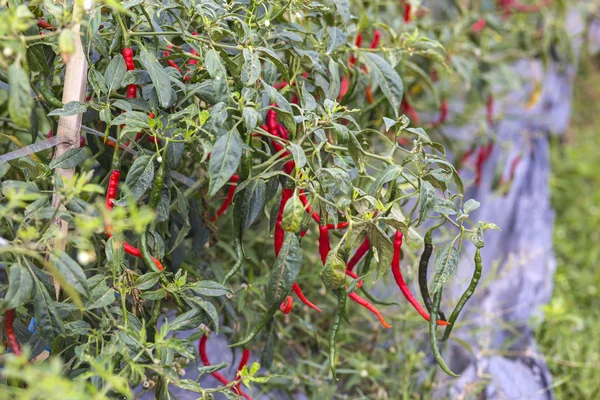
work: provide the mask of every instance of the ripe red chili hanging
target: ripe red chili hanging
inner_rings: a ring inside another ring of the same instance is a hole
[[[388,328],[393,327],[387,323],[378,309],[365,299],[360,296],[354,292],[351,292],[348,297],[374,314],[375,314],[381,323],[383,327]]]
[[[127,71],[135,70],[135,67],[133,58],[134,56],[133,49],[128,47],[122,49],[122,54],[124,58],[126,66]],[[132,99],[137,97],[137,84],[129,84],[127,87],[127,93],[126,97]]]
[[[319,225],[319,251],[323,265],[325,265],[328,256],[331,249],[329,235],[329,230],[327,225]]]
[[[119,183],[120,175],[120,170],[113,170],[110,175],[105,203],[107,209],[112,210],[114,206],[114,201],[116,198]]]
[[[430,321],[430,314],[425,310],[422,307],[410,291],[403,278],[400,267],[400,258],[403,235],[400,231],[396,231],[393,245],[394,251],[391,269],[395,280],[400,290],[406,299],[425,320]],[[438,325],[449,325],[447,321],[436,320]]]
[[[9,346],[11,350],[16,356],[20,356],[22,353],[21,348],[16,337],[14,330],[14,326],[15,310],[11,309],[7,310],[4,316],[4,327],[7,340]]]

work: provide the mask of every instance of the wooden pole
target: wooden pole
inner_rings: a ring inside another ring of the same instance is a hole
[[[81,7],[75,1],[73,18],[74,24],[71,29],[75,42],[75,53],[69,58],[65,73],[62,102],[66,104],[72,101],[84,102],[87,85],[87,71],[88,67],[87,60],[84,54],[80,34]],[[61,116],[58,123],[57,136],[67,137],[68,140],[58,145],[54,155],[54,159],[59,157],[68,150],[72,148],[76,148],[80,146],[80,138],[82,114],[70,116]],[[53,223],[59,227],[59,233],[53,243],[52,248],[65,250],[68,231],[68,223],[60,218],[56,218]],[[56,182],[61,179],[66,181],[71,180],[74,176],[75,168],[66,169],[56,168],[55,175]],[[52,207],[64,207],[60,203],[60,198],[55,191],[53,196]],[[60,292],[60,286],[55,280],[56,295],[58,300]]]

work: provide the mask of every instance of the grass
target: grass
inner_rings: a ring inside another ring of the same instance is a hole
[[[546,321],[537,328],[536,335],[554,378],[557,399],[575,398],[580,399],[600,398],[600,381],[596,378],[600,370],[600,297],[598,292],[600,285],[600,269],[597,264],[600,256],[600,205],[600,136],[597,128],[600,124],[600,72],[598,60],[587,59],[582,62],[575,86],[574,108],[571,128],[562,144],[556,141],[552,147],[552,161],[553,175],[551,179],[552,201],[556,214],[554,237],[554,248],[558,264],[552,301],[544,308]]]

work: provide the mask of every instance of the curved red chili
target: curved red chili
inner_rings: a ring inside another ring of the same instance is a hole
[[[300,300],[301,301],[309,307],[321,313],[321,309],[308,300],[297,283],[295,282],[292,287],[293,290]]]
[[[374,314],[375,314],[381,323],[383,327],[388,328],[393,327],[387,323],[378,309],[365,299],[360,296],[354,292],[351,292],[348,297]]]
[[[14,330],[14,325],[15,311],[14,309],[10,309],[5,312],[4,318],[4,327],[7,340],[11,350],[16,356],[20,356],[22,353],[21,348],[16,337]]]
[[[430,321],[430,314],[425,310],[422,307],[410,291],[403,278],[400,268],[400,258],[403,235],[400,231],[396,231],[393,244],[394,248],[394,251],[391,269],[395,280],[400,290],[406,299],[425,320]],[[437,325],[449,325],[448,321],[437,320]]]
[[[53,25],[46,21],[42,19],[38,19],[37,22],[37,26],[42,29],[49,30],[53,30],[55,29]]]

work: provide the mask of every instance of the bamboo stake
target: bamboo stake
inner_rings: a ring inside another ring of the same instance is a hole
[[[62,101],[65,104],[72,101],[84,102],[87,85],[87,71],[88,67],[86,58],[82,46],[79,21],[81,20],[82,10],[77,0],[74,4],[73,23],[72,30],[75,43],[75,53],[69,58],[65,73],[63,94]],[[54,159],[59,157],[68,150],[72,148],[76,148],[80,146],[80,139],[82,114],[70,116],[61,116],[58,123],[57,138],[65,137],[69,139],[58,145],[54,155]],[[68,223],[60,218],[56,218],[53,223],[59,227],[59,233],[50,248],[65,250],[68,231]],[[74,178],[75,169],[65,169],[57,168],[55,172],[55,177],[56,181],[61,180],[68,181]],[[61,203],[60,198],[55,191],[53,196],[52,207],[64,207]],[[60,293],[60,286],[56,280],[54,282],[57,300]]]

